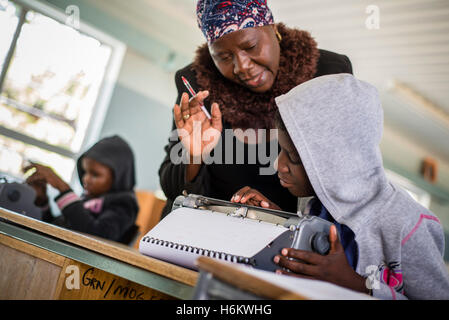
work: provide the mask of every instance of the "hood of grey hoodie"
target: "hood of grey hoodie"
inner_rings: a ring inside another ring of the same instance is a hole
[[[318,198],[337,222],[347,225],[355,233],[359,251],[357,272],[377,283],[374,287],[373,295],[380,298],[395,299],[413,298],[418,299],[449,299],[449,275],[442,257],[444,250],[444,233],[438,218],[411,198],[405,191],[390,183],[385,176],[379,144],[382,136],[383,122],[383,113],[377,90],[371,85],[355,78],[348,73],[318,77],[302,84],[276,99],[283,120],[291,138],[300,156],[306,172]]]
[[[308,176],[317,196],[337,222],[347,225],[355,232],[370,219],[373,212],[388,201],[392,188],[385,176],[379,144],[382,136],[383,120],[383,113],[378,93],[375,87],[348,74],[339,74],[319,77],[297,86],[286,94],[275,99],[288,132],[297,149]]]

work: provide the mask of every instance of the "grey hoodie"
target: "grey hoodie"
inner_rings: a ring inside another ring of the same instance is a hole
[[[282,118],[300,156],[311,183],[319,199],[336,221],[349,227],[354,232],[359,251],[356,272],[367,278],[367,285],[373,289],[373,296],[385,299],[449,299],[449,276],[442,257],[444,250],[444,234],[438,218],[427,209],[416,202],[404,191],[387,180],[384,172],[379,144],[381,139],[383,127],[383,112],[376,89],[372,85],[358,80],[348,73],[324,76],[313,79],[294,88],[286,94],[275,98]]]

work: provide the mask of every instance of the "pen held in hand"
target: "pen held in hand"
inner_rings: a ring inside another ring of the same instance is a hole
[[[182,80],[184,84],[188,90],[192,97],[196,96],[197,94],[193,89],[190,84],[184,76],[182,76]],[[208,119],[211,119],[211,116],[208,111],[204,105],[203,103],[201,106],[202,111],[204,112]]]

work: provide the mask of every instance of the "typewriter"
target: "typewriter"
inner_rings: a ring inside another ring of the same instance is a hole
[[[313,198],[300,198],[298,204],[298,210],[297,214],[236,203],[184,192],[183,195],[177,197],[173,204],[172,210],[184,207],[202,210],[209,210],[223,213],[233,217],[241,217],[258,220],[282,226],[287,230],[252,258],[254,268],[274,271],[280,267],[273,262],[273,257],[278,254],[284,248],[292,248],[310,251],[324,255],[328,254],[330,248],[329,237],[330,222],[315,216],[308,215]],[[211,273],[201,270],[200,275],[194,292],[193,299],[198,300],[232,300],[236,299],[245,300],[258,300],[263,298],[246,291],[237,288],[214,277]]]
[[[34,205],[36,194],[33,188],[24,183],[14,182],[10,182],[5,178],[2,177],[0,184],[0,207],[13,211],[17,213],[22,214],[35,219],[42,220],[42,213],[41,209]]]
[[[311,251],[325,256],[330,250],[329,235],[329,229],[332,224],[328,221],[315,216],[308,215],[310,208],[312,198],[306,198],[300,199],[299,206],[300,209],[297,214],[288,212],[241,204],[223,200],[192,194],[188,194],[184,191],[183,195],[178,196],[173,203],[172,210],[184,207],[201,210],[209,210],[223,213],[233,217],[240,217],[262,221],[278,225],[285,227],[285,231],[271,243],[267,244],[266,248],[262,250],[253,257],[253,267],[262,269],[274,271],[280,267],[273,262],[274,256],[280,253],[283,248],[292,248],[302,250]]]

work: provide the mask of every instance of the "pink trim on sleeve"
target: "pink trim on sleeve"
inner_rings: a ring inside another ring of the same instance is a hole
[[[440,223],[439,219],[436,217],[431,215],[427,215],[421,214],[419,219],[417,223],[408,235],[402,240],[401,245],[402,246],[405,244],[416,231],[419,227],[424,219],[427,219],[435,221],[439,223]]]
[[[58,199],[56,203],[58,206],[60,210],[62,210],[70,204],[76,201],[80,200],[80,198],[73,192],[69,192],[63,196],[59,199]]]

